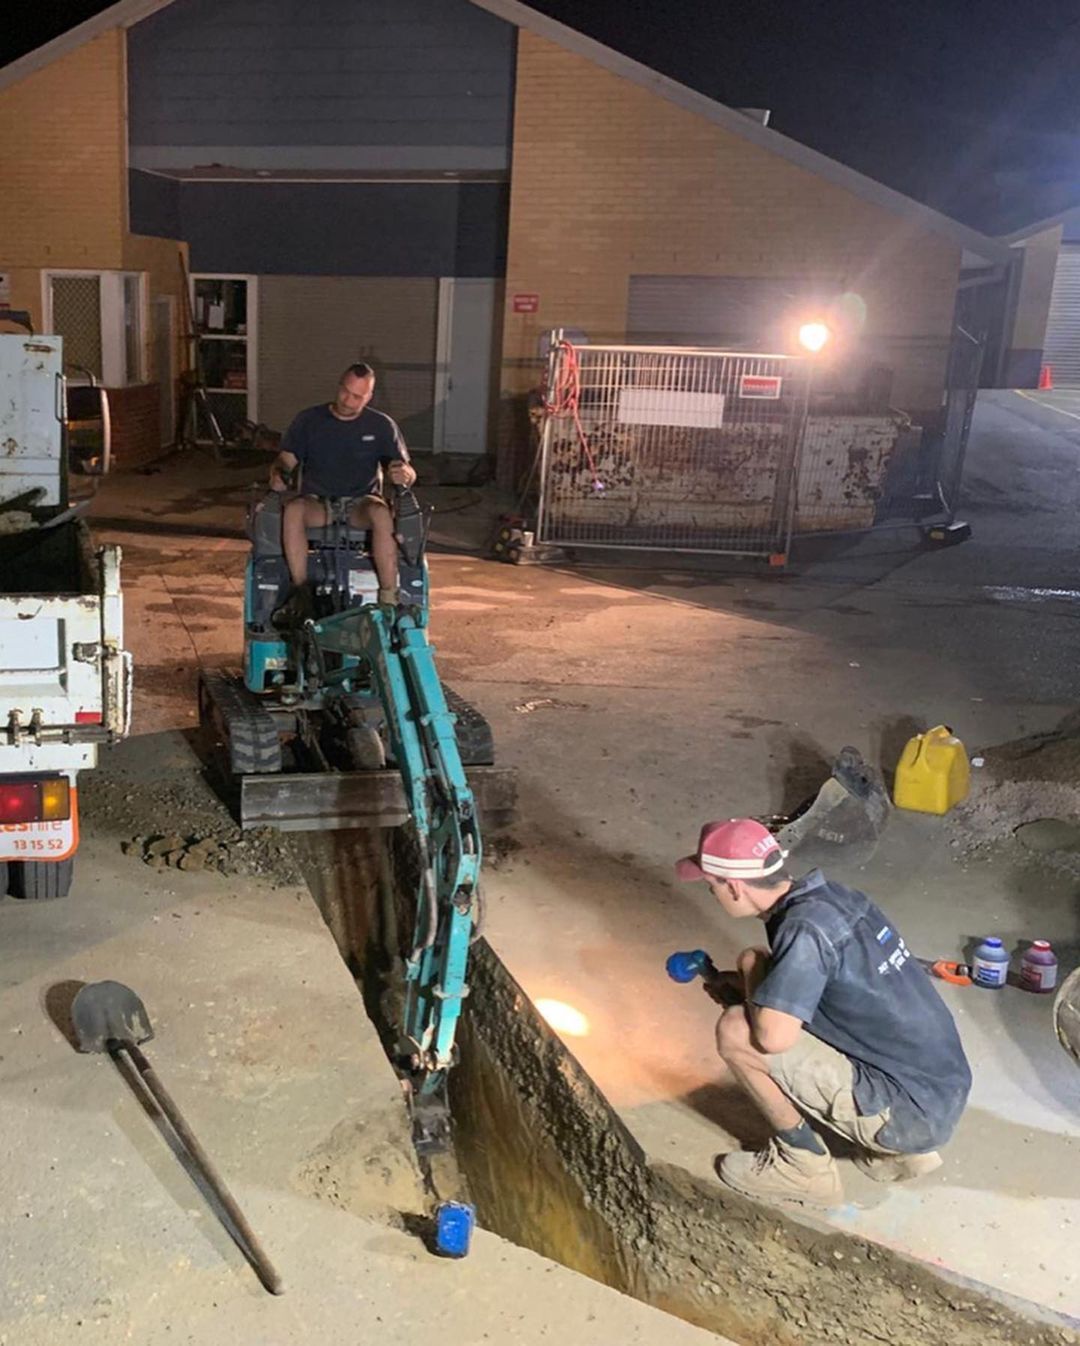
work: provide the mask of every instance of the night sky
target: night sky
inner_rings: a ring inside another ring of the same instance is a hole
[[[1005,230],[1080,202],[1080,0],[886,0],[753,0],[749,5],[697,0],[536,0],[533,7],[724,103],[771,109],[773,127],[948,213],[988,228]],[[41,6],[8,6],[23,15],[0,36],[2,60],[10,60],[105,6],[84,0],[58,0]]]

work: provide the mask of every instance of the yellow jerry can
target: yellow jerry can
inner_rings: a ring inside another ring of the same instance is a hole
[[[948,727],[941,725],[911,738],[905,746],[896,770],[894,785],[894,801],[897,807],[934,814],[944,814],[967,796],[970,785],[970,765],[964,746]]]

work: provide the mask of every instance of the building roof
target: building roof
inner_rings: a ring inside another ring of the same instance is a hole
[[[489,13],[579,55],[682,108],[830,182],[908,222],[913,230],[920,229],[940,235],[981,260],[998,262],[1009,260],[1008,241],[993,239],[894,190],[754,120],[736,110],[687,87],[516,0],[468,0]],[[114,27],[128,28],[171,4],[174,0],[118,0],[94,16],[0,69],[0,91]]]

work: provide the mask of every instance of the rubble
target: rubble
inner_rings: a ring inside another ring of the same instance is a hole
[[[269,828],[243,831],[197,765],[146,780],[114,765],[107,774],[92,775],[80,789],[80,808],[88,824],[99,834],[116,836],[124,853],[156,870],[173,869],[183,872],[215,872],[227,877],[263,877],[276,887],[301,885],[304,878],[289,837]]]

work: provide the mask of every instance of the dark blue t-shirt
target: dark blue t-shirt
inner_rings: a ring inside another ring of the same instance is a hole
[[[766,920],[771,954],[768,971],[753,998],[754,1003],[801,1018],[807,1031],[847,1056],[854,1066],[854,1096],[861,1115],[869,1116],[889,1108],[891,1117],[878,1136],[881,1147],[911,1154],[932,1149],[948,1140],[966,1103],[972,1077],[953,1019],[925,970],[912,955],[893,925],[865,895],[827,880],[817,869],[797,881]]]
[[[281,444],[282,449],[296,456],[302,468],[302,491],[307,494],[329,497],[353,497],[376,493],[380,484],[380,466],[393,461],[410,461],[398,425],[388,416],[367,406],[354,420],[343,420],[334,415],[327,404],[321,404],[300,412],[288,427]]]

